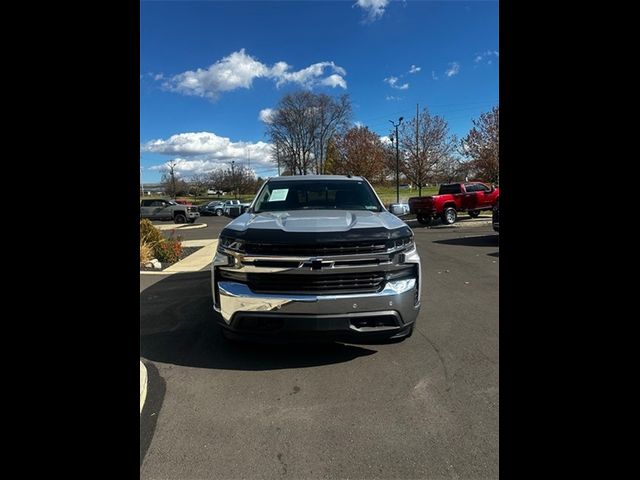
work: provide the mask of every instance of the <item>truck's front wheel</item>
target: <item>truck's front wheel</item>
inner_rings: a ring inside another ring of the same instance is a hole
[[[430,215],[417,215],[417,218],[418,222],[424,225],[430,225],[432,222],[432,216]]]
[[[179,224],[187,223],[186,222],[186,216],[183,214],[176,214],[174,218],[174,223]]]
[[[456,223],[455,222],[457,218],[457,213],[454,207],[449,207],[444,209],[444,211],[441,217],[442,218],[442,222],[443,224],[452,225],[450,224]]]

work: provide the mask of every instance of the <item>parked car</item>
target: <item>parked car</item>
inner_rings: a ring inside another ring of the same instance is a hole
[[[227,225],[220,234],[217,251],[211,266],[213,304],[225,337],[263,339],[292,335],[317,335],[350,339],[378,337],[401,339],[411,336],[420,308],[421,266],[411,227],[384,208],[371,186],[364,178],[348,176],[308,175],[269,178],[263,185],[250,209]]]
[[[160,199],[142,199],[141,206],[140,217],[155,220],[172,220],[176,223],[193,223],[200,215],[196,207],[192,206],[182,205],[172,200]]]
[[[225,205],[224,210],[224,215],[233,218],[237,217],[241,215],[246,212],[250,205],[250,203],[243,202],[237,201],[238,203],[231,204]]]
[[[500,217],[499,210],[499,199],[497,199],[495,205],[493,208],[492,217],[492,223],[494,231],[499,232],[499,221]]]
[[[426,225],[430,224],[434,217],[440,217],[443,224],[452,224],[456,221],[458,212],[466,212],[473,218],[478,217],[483,210],[491,210],[499,197],[499,188],[480,182],[466,182],[464,183],[442,184],[437,195],[425,197],[413,197],[409,199],[410,212],[416,215],[419,222]]]
[[[204,216],[214,215],[217,216],[222,216],[224,212],[224,202],[220,201],[214,201],[200,206],[199,209],[200,214]]]

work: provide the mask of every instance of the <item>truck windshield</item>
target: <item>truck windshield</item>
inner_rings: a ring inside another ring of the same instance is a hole
[[[312,180],[308,181],[300,180],[288,181],[278,180],[266,184],[255,204],[254,213],[269,211],[285,211],[309,209],[324,209],[365,210],[379,212],[382,208],[370,186],[365,181],[351,180]]]

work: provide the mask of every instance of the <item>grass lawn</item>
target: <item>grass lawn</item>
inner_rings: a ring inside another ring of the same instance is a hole
[[[395,186],[373,186],[385,206],[387,206],[391,203],[395,203],[396,199],[396,190]],[[222,201],[236,199],[231,195],[223,196],[219,197],[214,195],[209,196],[192,197],[186,196],[178,197],[178,199],[184,199],[189,201],[195,205],[199,205],[213,201]],[[405,204],[410,197],[418,196],[418,189],[409,190],[408,188],[400,188],[400,201]],[[433,187],[426,187],[422,189],[422,196],[428,196],[437,194],[438,190],[437,186]],[[250,194],[244,194],[237,197],[241,202],[249,202],[253,199],[254,195]],[[158,195],[144,196],[145,199],[168,198],[167,196]]]
[[[389,187],[387,186],[373,186],[385,206],[396,202],[396,187],[394,186]],[[399,193],[400,203],[407,203],[409,198],[418,196],[418,189],[409,190],[408,188],[400,188]],[[428,196],[437,194],[438,190],[437,186],[433,187],[424,187],[422,190],[422,196]]]

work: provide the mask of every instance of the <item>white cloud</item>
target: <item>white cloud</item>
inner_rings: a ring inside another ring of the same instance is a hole
[[[357,0],[356,5],[363,9],[367,15],[365,19],[366,22],[372,22],[382,17],[388,4],[390,0]]]
[[[419,72],[421,69],[422,68],[414,65],[411,65],[411,67],[408,73],[413,74]]]
[[[409,84],[405,83],[401,85],[397,85],[398,79],[398,77],[392,76],[389,77],[384,79],[383,81],[389,84],[391,87],[396,89],[405,90],[409,88]]]
[[[432,78],[433,80],[437,80],[440,78],[436,75],[435,71],[432,70]]]
[[[389,95],[384,98],[388,101],[397,101],[401,100],[401,97],[394,96],[390,95]]]
[[[346,82],[343,77],[337,74],[333,74],[328,77],[320,81],[320,84],[323,85],[332,87],[336,87],[338,86],[345,89],[347,88]]]
[[[260,141],[254,143],[241,141],[233,142],[228,137],[221,137],[209,132],[190,132],[173,135],[167,139],[155,139],[140,145],[140,151],[178,157],[173,160],[180,162],[176,169],[185,175],[196,173],[205,173],[226,166],[230,161],[243,162],[247,160],[248,152],[250,152],[251,163],[252,167],[273,167],[271,160],[272,151],[271,144]],[[159,170],[165,167],[168,162],[150,168],[154,170]]]
[[[392,145],[393,143],[389,137],[390,136],[381,136],[379,137],[382,143],[386,145]]]
[[[492,57],[499,58],[499,52],[495,50],[488,50],[482,53],[478,54],[477,54],[474,60],[475,63],[479,63],[484,61],[488,64],[492,64]]]
[[[310,66],[297,71],[289,72],[290,66],[283,62],[279,62],[271,71],[269,76],[277,80],[277,87],[288,82],[297,83],[306,88],[311,88],[317,85],[322,85],[334,87],[339,86],[346,89],[347,85],[342,75],[346,75],[346,71],[341,67],[337,66],[334,62],[322,62],[310,65]],[[321,78],[324,74],[324,69],[329,69],[335,73],[325,78]]]
[[[363,123],[359,121],[355,121],[354,124],[355,127],[360,128],[364,126],[364,124]]]
[[[460,70],[460,64],[457,62],[452,62],[450,64],[449,62],[449,67],[445,72],[446,77],[451,77],[458,74]]]
[[[232,91],[241,88],[252,88],[253,80],[257,78],[268,78],[276,81],[277,86],[287,83],[297,83],[306,88],[312,88],[318,85],[347,88],[346,82],[343,77],[346,73],[345,69],[332,62],[326,61],[313,64],[301,70],[292,71],[290,65],[283,61],[277,62],[271,67],[246,54],[244,48],[216,62],[205,69],[200,68],[196,70],[183,72],[172,77],[164,77],[157,78],[165,80],[162,85],[165,89],[186,95],[217,99],[222,92]],[[333,73],[327,77],[324,77],[326,70]]]
[[[268,108],[264,108],[266,109],[262,109],[259,113],[259,120],[265,123],[271,123],[274,112],[274,109]]]

